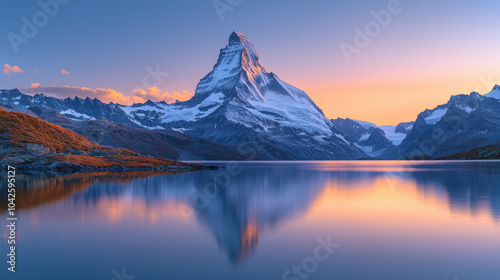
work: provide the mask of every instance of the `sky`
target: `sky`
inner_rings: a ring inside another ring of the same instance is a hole
[[[450,96],[475,91],[484,94],[500,82],[500,40],[499,1],[361,0],[257,0],[93,1],[64,0],[18,1],[0,0],[0,82],[0,88],[19,88],[22,92],[32,94],[40,92],[57,97],[96,97],[106,102],[129,104],[146,100],[174,102],[191,98],[200,79],[210,72],[216,62],[220,49],[226,45],[231,32],[237,30],[245,34],[255,45],[262,65],[281,79],[305,91],[329,118],[345,117],[373,122],[379,125],[394,125],[400,122],[415,120],[419,112],[447,102]]]

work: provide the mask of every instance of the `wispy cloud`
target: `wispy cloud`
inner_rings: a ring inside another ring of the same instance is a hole
[[[3,70],[4,74],[9,74],[10,72],[17,73],[23,73],[27,71],[21,69],[20,67],[16,66],[12,66],[8,64],[4,64]]]
[[[42,86],[38,83],[31,84],[31,88],[21,89],[22,92],[34,94],[35,93],[42,93],[60,98],[65,98],[69,97],[73,98],[77,96],[81,98],[91,97],[92,98],[97,98],[106,103],[112,102],[127,105],[135,103],[143,103],[149,99],[156,102],[164,100],[168,103],[172,103],[177,100],[182,101],[188,100],[195,94],[185,91],[171,93],[163,92],[156,87],[145,90],[139,89],[130,94],[125,94],[110,88],[105,89],[103,88],[98,88],[94,89],[86,87],[64,86]]]
[[[106,89],[102,88],[98,88],[94,89],[86,87],[62,86],[56,86],[52,85],[50,86],[40,86],[24,89],[21,91],[28,93],[42,93],[60,98],[72,97],[72,98],[77,96],[81,98],[85,98],[88,97],[93,98],[97,98],[104,102],[113,102],[123,104],[130,104],[140,102],[144,102],[144,100],[138,97],[134,96],[127,96],[122,93],[112,89],[108,88]]]
[[[164,101],[168,103],[172,103],[178,100],[181,101],[185,101],[191,99],[194,95],[193,93],[183,90],[180,92],[176,92],[170,93],[166,91],[162,92],[159,88],[153,87],[146,90],[140,89],[134,90],[133,94],[146,100],[151,100],[156,102],[159,101]]]
[[[68,75],[71,74],[67,71],[63,69],[62,70],[61,68],[60,73],[64,75]]]

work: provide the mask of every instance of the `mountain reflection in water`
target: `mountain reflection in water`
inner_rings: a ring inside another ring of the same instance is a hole
[[[500,215],[500,165],[493,163],[433,162],[348,162],[258,163],[240,163],[242,171],[232,176],[226,176],[225,170],[182,173],[177,174],[142,172],[114,173],[94,173],[54,176],[44,174],[18,175],[18,211],[31,211],[30,223],[37,223],[37,208],[47,216],[53,216],[65,220],[80,220],[85,223],[90,212],[97,212],[111,227],[125,220],[139,220],[153,226],[159,221],[172,218],[179,219],[188,224],[194,221],[209,230],[220,248],[225,251],[231,262],[238,263],[250,257],[258,244],[260,237],[277,228],[282,224],[312,213],[322,201],[328,200],[328,204],[353,205],[362,201],[368,205],[380,202],[395,193],[401,193],[401,210],[405,207],[406,196],[415,195],[425,205],[444,205],[451,214],[474,216],[485,212],[494,223],[498,222]],[[227,185],[217,188],[215,195],[206,187],[216,180],[228,180]],[[2,200],[0,204],[2,209],[6,209],[6,201]],[[336,193],[334,200],[324,197]],[[364,193],[365,199],[357,197],[359,193]],[[7,191],[3,188],[3,199]]]

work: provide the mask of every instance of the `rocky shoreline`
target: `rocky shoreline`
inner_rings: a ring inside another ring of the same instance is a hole
[[[163,171],[182,172],[189,171],[212,170],[217,170],[223,168],[218,166],[192,165],[193,164],[177,165],[155,166],[137,166],[133,167],[129,166],[118,166],[120,165],[106,167],[92,166],[86,166],[74,163],[60,162],[61,163],[42,166],[43,165],[25,163],[20,165],[10,165],[21,171],[46,171],[63,172],[66,174],[84,172],[122,172],[145,171]],[[1,170],[7,170],[9,164],[1,164]]]

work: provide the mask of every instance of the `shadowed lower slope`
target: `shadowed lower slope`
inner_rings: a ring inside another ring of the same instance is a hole
[[[486,159],[484,160],[500,159],[500,143],[495,144],[487,146],[470,150],[463,152],[457,153],[443,158],[443,159],[447,159],[470,160],[479,160]]]
[[[197,168],[201,166],[176,162],[169,160],[142,156],[129,150],[102,146],[91,142],[86,138],[69,130],[42,120],[24,113],[9,112],[0,108],[0,158],[3,167],[9,164],[19,168],[42,169],[75,169],[90,170],[114,168],[119,169],[185,169]]]

